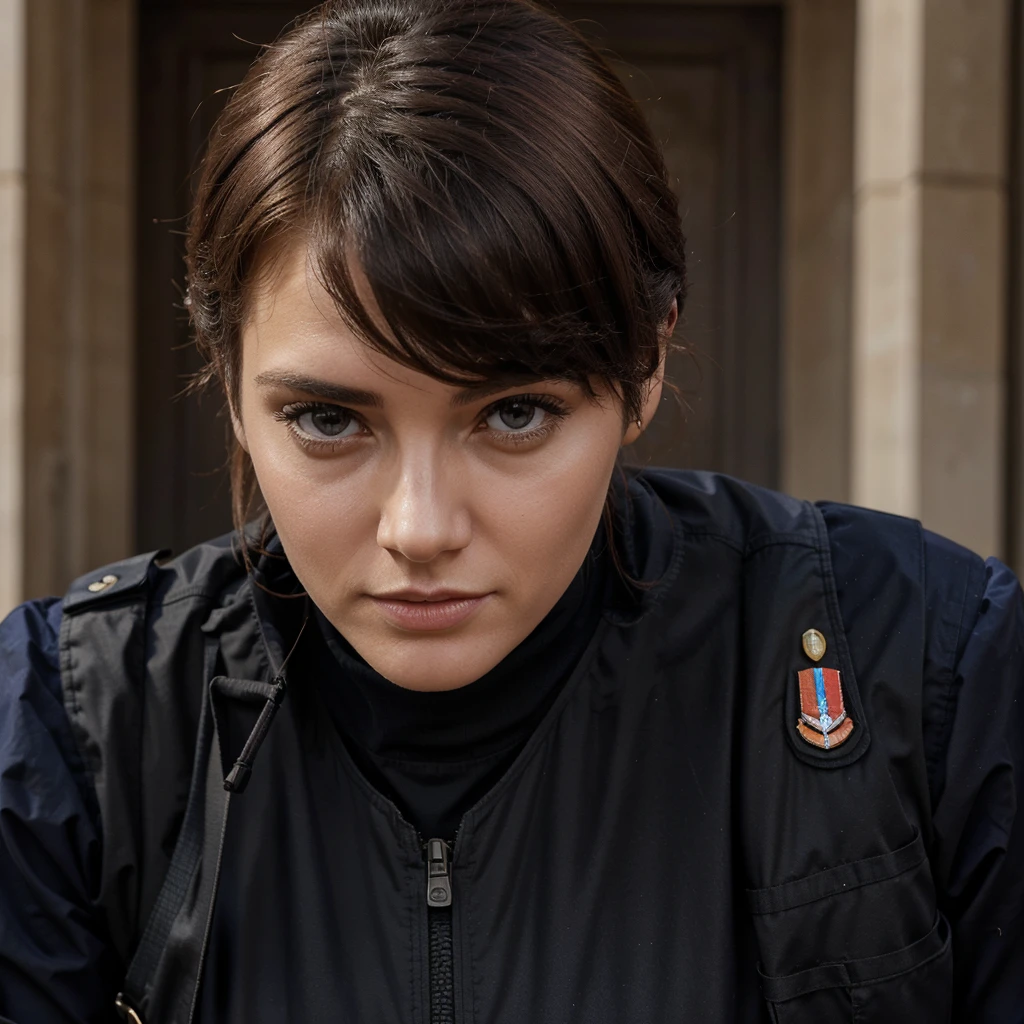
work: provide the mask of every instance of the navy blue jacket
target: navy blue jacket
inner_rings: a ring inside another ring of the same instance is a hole
[[[923,532],[927,617],[921,726],[934,834],[928,850],[940,908],[952,925],[957,1001],[963,1021],[998,1024],[1024,1021],[1024,812],[1016,806],[1024,786],[1024,598],[1014,575],[996,559],[985,561],[943,538]],[[109,1008],[125,971],[95,904],[103,855],[98,807],[74,741],[62,691],[58,644],[62,612],[60,599],[26,602],[0,624],[0,1019],[21,1024],[93,1024],[111,1019]],[[902,560],[894,518],[826,503],[822,506],[842,620],[860,675],[870,670],[871,651],[859,647],[861,639],[901,628],[879,596],[891,586],[892,566]]]

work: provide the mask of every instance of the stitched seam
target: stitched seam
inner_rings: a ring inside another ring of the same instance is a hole
[[[738,553],[742,554],[744,550],[744,545],[723,534],[710,530],[689,528],[685,526],[679,526],[680,536],[685,540],[711,540],[716,541],[730,548]]]
[[[418,861],[423,858],[417,843],[417,833],[415,827],[405,819],[397,805],[387,797],[378,791],[365,777],[353,758],[341,735],[332,723],[327,733],[328,739],[342,769],[351,784],[361,791],[373,809],[382,815],[398,837],[399,841],[411,856]],[[317,690],[317,701],[322,700]]]
[[[817,538],[809,538],[806,534],[798,533],[778,533],[780,534],[760,535],[753,537],[745,548],[744,555],[747,558],[769,548],[782,546],[789,547],[800,547],[815,550],[820,546]]]
[[[174,604],[197,597],[201,597],[211,600],[215,599],[218,595],[218,591],[211,591],[204,587],[195,586],[178,591],[172,591],[160,604],[164,606]]]
[[[71,653],[74,617],[62,617],[61,636],[59,641],[61,678],[63,702],[69,718],[71,738],[94,801],[96,814],[100,824],[101,838],[103,823],[96,791],[96,781],[94,772],[82,742],[82,737],[85,730],[81,720],[82,712],[78,691],[78,685],[73,668],[73,661]]]
[[[916,869],[927,859],[927,852],[922,848],[920,856],[910,864],[904,865],[898,864],[888,873],[864,879],[859,879],[837,888],[830,888],[818,894],[809,894],[805,897],[793,896],[790,901],[764,909],[752,908],[751,912],[755,917],[784,912],[804,906],[870,885],[895,879]],[[861,863],[853,860],[793,882],[784,883],[761,890],[750,890],[752,903],[754,899],[753,894],[765,894],[757,902],[769,902],[772,894],[779,893],[791,886],[797,887],[810,886],[815,878]],[[893,853],[880,855],[876,858],[869,858],[868,861],[876,861],[889,857],[898,857],[902,850]]]
[[[969,562],[964,577],[960,611],[960,616],[949,665],[944,667],[948,676],[943,695],[943,713],[939,733],[940,742],[938,751],[929,760],[936,761],[941,755],[941,751],[946,747],[947,730],[957,703],[954,693],[956,679],[957,653],[960,648],[960,639],[963,634],[965,620],[967,612],[967,604],[971,574],[971,566]]]
[[[887,975],[851,982],[850,989],[861,988],[870,985],[875,985],[904,976],[912,972],[919,970],[943,954],[948,946],[949,938],[937,950],[922,960],[916,962],[905,969],[893,972]],[[882,956],[890,956],[894,954],[890,953]]]
[[[270,648],[264,630],[263,624],[252,589],[252,582],[251,577],[245,583],[247,596],[251,611],[257,626],[265,667],[273,677],[277,676],[279,669],[274,667],[270,652]]]
[[[137,587],[106,598],[100,597],[74,605],[66,611],[69,618],[86,612],[143,602],[150,603],[148,589],[142,589],[142,583]],[[169,595],[158,602],[163,608],[196,597],[203,597],[211,601],[218,596],[218,592],[199,586],[172,591]]]
[[[464,957],[470,960],[471,966],[470,978],[471,986],[471,1003],[473,1010],[473,1021],[480,1019],[480,990],[482,986],[478,974],[478,966],[475,960],[464,949]],[[475,905],[471,899],[467,900],[469,921],[469,935],[475,940],[477,932],[477,918]]]
[[[426,1020],[422,1012],[422,986],[416,986],[416,960],[422,957],[423,952],[420,948],[422,937],[420,925],[421,918],[416,909],[416,900],[415,893],[410,895],[409,912],[411,917],[410,928],[413,938],[410,944],[409,955],[410,989],[414,1002],[414,1006],[420,1009],[420,1018]]]
[[[140,611],[139,620],[133,628],[139,630],[138,642],[140,662],[139,697],[139,713],[137,743],[137,787],[134,794],[135,834],[140,837],[140,864],[146,864],[149,852],[141,848],[145,832],[142,825],[145,774],[143,770],[143,755],[149,673],[148,672],[147,645],[148,630],[150,619],[150,609],[148,600]],[[134,908],[135,928],[137,933],[139,924],[138,918],[142,893],[142,870],[136,870],[135,875]]]
[[[538,754],[540,747],[546,745],[566,709],[585,681],[590,678],[592,666],[604,644],[607,630],[615,627],[603,620],[598,626],[593,638],[574,670],[575,678],[568,681],[536,727],[510,767],[463,817],[463,829],[472,822],[479,822],[489,807],[502,798],[513,781],[524,772]]]
[[[775,885],[755,890],[757,892],[772,893],[794,885],[803,883],[842,869],[863,863],[880,862],[888,858],[894,858],[907,851],[911,850],[918,841],[920,836],[915,835],[914,839],[893,851],[844,862],[812,873],[794,881],[778,883]],[[906,867],[883,877],[888,878],[914,867],[926,858],[926,852],[922,849],[921,857]]]
[[[908,946],[873,956],[842,961],[832,961],[809,968],[792,975],[775,976],[761,975],[772,988],[805,975],[811,977],[818,972],[830,973],[833,969],[843,977],[836,983],[817,984],[811,980],[810,987],[797,986],[797,991],[773,1002],[786,1002],[819,991],[842,988],[850,991],[876,985],[905,976],[922,968],[944,954],[952,941],[948,935],[936,951],[908,966],[885,975],[854,979],[850,975],[850,966],[871,961],[882,962],[928,940],[939,925],[938,920],[929,932]]]

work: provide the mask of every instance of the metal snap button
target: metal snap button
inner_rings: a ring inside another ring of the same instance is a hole
[[[115,575],[107,574],[100,580],[95,581],[88,585],[88,590],[93,593],[97,593],[101,592],[117,582],[119,578]]]

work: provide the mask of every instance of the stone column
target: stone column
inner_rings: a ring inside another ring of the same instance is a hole
[[[72,577],[132,551],[133,368],[134,152],[134,3],[127,0],[0,0],[0,617],[26,597],[62,592]]]
[[[925,524],[987,555],[1001,552],[1004,543],[1005,325],[1006,119],[1010,0],[861,0],[858,24],[855,201],[852,494],[859,503],[921,518]]]
[[[25,0],[0,0],[0,617],[20,599],[23,579],[23,484],[22,399],[24,376],[23,339],[24,305],[25,110]]]
[[[25,226],[22,341],[24,371],[21,384],[21,525],[4,536],[18,537],[22,557],[20,598],[62,592],[72,577],[132,551],[133,366],[134,138],[134,4],[126,0],[25,0],[24,60],[26,85],[23,104],[27,121],[23,206]]]

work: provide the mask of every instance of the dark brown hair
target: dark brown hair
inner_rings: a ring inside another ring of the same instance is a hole
[[[589,391],[594,378],[616,388],[626,421],[637,418],[662,351],[661,328],[684,287],[684,248],[676,201],[645,119],[607,63],[572,25],[530,0],[331,0],[296,23],[255,62],[214,126],[201,172],[187,237],[188,307],[198,345],[208,364],[204,380],[218,379],[237,409],[241,334],[254,272],[281,239],[303,238],[318,276],[357,335],[389,357],[452,385],[482,379],[571,379]],[[240,528],[253,494],[251,464],[239,447],[232,462],[235,523]],[[351,258],[362,268],[387,326],[383,331],[358,299],[350,272]]]

